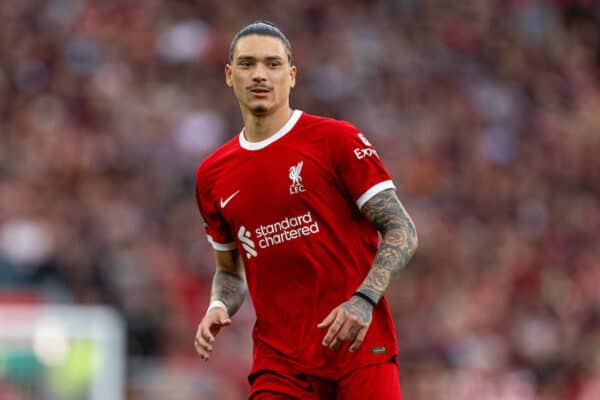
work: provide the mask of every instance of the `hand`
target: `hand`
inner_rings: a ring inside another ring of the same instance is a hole
[[[372,320],[372,307],[369,303],[362,299],[357,297],[352,297],[331,311],[327,317],[316,326],[323,329],[331,324],[322,342],[322,346],[328,346],[332,349],[336,349],[341,345],[343,341],[354,341],[349,349],[350,353],[356,351],[360,346],[364,340]]]
[[[216,335],[218,334],[222,327],[230,325],[231,321],[227,311],[220,307],[216,307],[208,311],[198,326],[194,344],[196,350],[202,360],[206,361],[208,360],[213,349],[213,345]]]

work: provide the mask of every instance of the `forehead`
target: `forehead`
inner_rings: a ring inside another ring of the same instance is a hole
[[[241,56],[250,56],[260,58],[275,56],[279,56],[283,58],[287,58],[286,48],[282,41],[276,37],[260,35],[249,35],[241,37],[237,42],[233,54],[234,58]]]

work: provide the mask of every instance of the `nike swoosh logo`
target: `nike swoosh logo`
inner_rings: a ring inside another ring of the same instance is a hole
[[[220,202],[220,204],[221,208],[225,208],[228,203],[241,191],[239,190],[238,190],[226,199],[224,201],[221,197]]]

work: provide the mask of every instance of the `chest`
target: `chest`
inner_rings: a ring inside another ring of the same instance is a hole
[[[327,200],[340,194],[335,174],[325,151],[317,146],[302,147],[292,146],[280,146],[272,151],[248,152],[239,157],[222,171],[215,188],[215,195],[218,200],[221,213],[228,222],[234,226],[250,222],[252,220],[268,221],[303,213],[326,206]]]

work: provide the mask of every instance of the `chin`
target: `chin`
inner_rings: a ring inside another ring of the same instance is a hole
[[[269,110],[266,106],[262,105],[257,105],[253,107],[252,106],[252,110],[253,114],[258,115],[262,115],[266,114]]]

